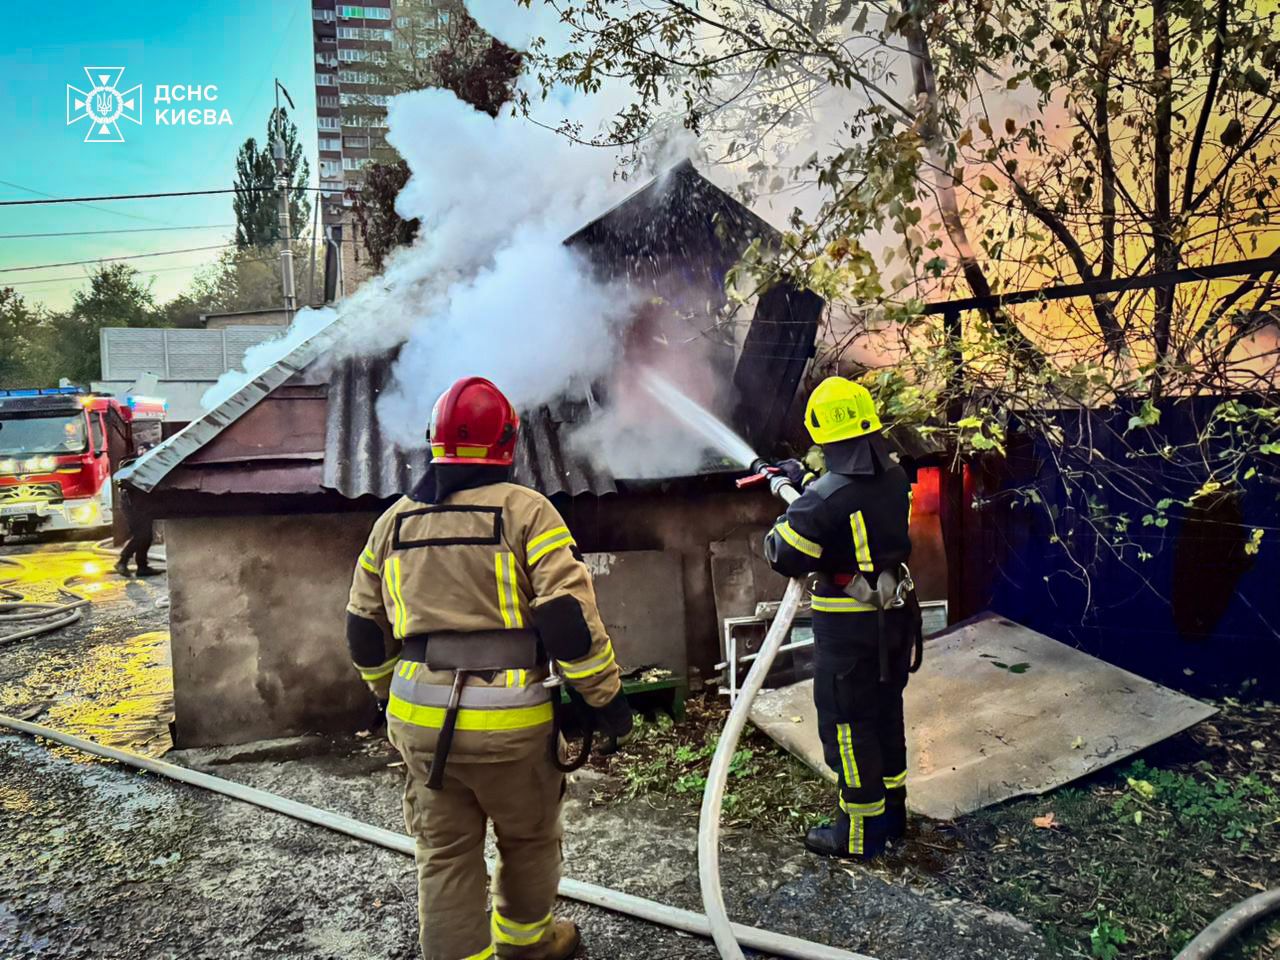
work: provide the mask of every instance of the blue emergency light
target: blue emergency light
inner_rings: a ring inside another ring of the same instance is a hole
[[[21,398],[54,395],[78,395],[87,392],[81,387],[68,387],[0,390],[0,397],[8,397]]]

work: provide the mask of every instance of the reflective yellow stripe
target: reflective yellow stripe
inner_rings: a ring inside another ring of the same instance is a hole
[[[523,669],[510,669],[505,672],[507,688],[522,688],[526,686],[527,678],[527,671]]]
[[[553,714],[553,704],[549,701],[532,707],[503,709],[459,708],[456,729],[471,731],[509,731],[538,727],[551,722]],[[440,729],[443,725],[446,711],[444,707],[426,706],[409,703],[392,693],[388,709],[390,715],[407,723],[431,729]]]
[[[489,452],[489,448],[485,446],[467,445],[460,445],[456,447],[456,456],[464,458],[480,458],[488,456]]]
[[[907,771],[905,770],[895,776],[883,778],[883,782],[886,789],[896,789],[904,787],[907,779]]]
[[[398,638],[406,637],[408,617],[402,594],[400,559],[392,557],[387,560],[384,567],[389,592],[392,598],[393,612],[392,622],[394,636]]]
[[[446,449],[444,445],[440,444],[434,444],[431,446],[433,457],[444,457],[446,454]]]
[[[491,944],[483,950],[462,959],[463,960],[489,960],[494,957],[494,946]]]
[[[849,830],[849,853],[861,855],[864,851],[864,829],[861,817],[851,816]]]
[[[811,609],[818,612],[837,613],[863,613],[876,611],[876,606],[848,597],[835,598],[813,595],[811,599]]]
[[[541,920],[533,923],[522,923],[511,921],[501,916],[495,908],[493,912],[492,925],[492,936],[497,943],[521,946],[529,946],[539,942],[552,922],[551,913]]]
[[[529,555],[528,562],[530,566],[547,554],[563,546],[575,545],[576,542],[566,529],[561,528],[564,532],[539,547]],[[545,535],[537,540],[542,541],[549,535]],[[530,547],[534,546],[531,542]]]
[[[379,571],[375,563],[376,558],[372,552],[366,547],[360,557],[359,562],[361,567],[378,577]]]
[[[513,619],[517,628],[523,628],[523,617],[520,607],[520,597],[517,587],[516,559],[514,553],[507,553],[508,583]]]
[[[866,525],[861,510],[852,514],[850,518],[854,548],[859,570],[866,573],[872,572],[874,568],[871,556]]]
[[[583,679],[600,673],[616,662],[615,654],[610,640],[606,639],[604,650],[596,656],[570,662],[566,661],[558,661],[563,669],[563,674],[566,679]]]
[[[374,681],[389,676],[394,672],[399,661],[399,656],[397,655],[379,666],[366,668],[356,664],[356,667],[362,679],[366,681]]]
[[[914,498],[914,492],[909,490],[908,497],[908,515],[907,513],[908,526],[910,526],[913,512]]]
[[[850,815],[852,822],[863,818],[881,815],[885,812],[885,801],[882,797],[880,800],[866,803],[853,803],[840,799],[840,808]]]
[[[550,540],[569,534],[568,526],[560,526],[531,539],[527,544],[527,551],[532,555],[540,545]]]
[[[782,520],[773,528],[787,543],[800,552],[813,558],[820,558],[822,551],[821,546],[797,533],[786,520]]]
[[[495,572],[500,610],[505,625],[509,630],[513,625],[511,612],[508,606],[505,581],[505,570],[504,553],[495,554]]]
[[[837,724],[836,730],[845,783],[852,787],[861,787],[860,775],[853,748],[851,736],[851,727],[847,724]]]

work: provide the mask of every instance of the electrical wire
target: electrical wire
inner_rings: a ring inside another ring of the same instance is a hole
[[[81,203],[84,207],[124,218],[165,225],[170,225],[165,221],[139,214],[134,214],[102,207],[98,207],[88,203]],[[0,180],[0,184],[28,193],[51,199],[56,199],[52,195],[6,180]]]
[[[233,224],[215,224],[180,226],[165,226],[142,228],[125,228],[110,230],[97,230],[18,234],[0,234],[0,240],[52,238],[103,235],[171,231],[218,229],[230,229],[237,225]]]
[[[146,199],[266,192],[276,192],[278,188],[274,186],[268,187],[245,187],[165,192],[143,194],[111,195],[61,198],[57,197],[48,197],[36,200],[0,200],[0,207],[9,206],[21,206]],[[286,189],[292,192],[334,192],[326,188],[307,186],[291,186]]]
[[[78,261],[74,261],[6,268],[0,268],[0,273],[21,272],[62,267],[122,261],[195,252],[202,252],[232,247],[237,245],[234,241],[210,246],[110,257],[101,257]]]

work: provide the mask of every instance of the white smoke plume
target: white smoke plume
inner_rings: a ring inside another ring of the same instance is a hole
[[[617,179],[618,156],[612,151],[572,143],[549,127],[570,119],[589,137],[617,112],[627,95],[620,89],[586,97],[561,89],[541,105],[543,124],[505,112],[494,120],[445,91],[433,89],[396,96],[389,105],[388,138],[413,172],[395,204],[401,216],[422,221],[417,240],[393,255],[382,274],[369,280],[334,309],[301,311],[285,337],[249,351],[244,372],[226,375],[204,398],[206,409],[222,401],[318,331],[336,323],[337,341],[329,359],[401,348],[391,382],[376,406],[382,431],[404,448],[420,447],[433,402],[460,375],[490,377],[526,412],[567,394],[576,399],[587,395],[592,381],[613,373],[609,410],[580,433],[577,449],[622,477],[670,476],[694,471],[704,460],[707,448],[623,374],[624,338],[640,299],[632,290],[596,281],[582,257],[563,245],[563,240],[633,190],[638,185]],[[520,50],[536,35],[554,46],[564,34],[552,8],[538,1],[526,10],[510,0],[471,0],[468,9],[486,31]],[[662,368],[684,386],[708,378],[696,330],[689,341],[630,357]],[[652,173],[686,156],[692,140],[680,134],[655,147]]]

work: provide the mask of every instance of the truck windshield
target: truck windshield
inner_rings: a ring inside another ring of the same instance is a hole
[[[59,454],[80,453],[86,450],[85,418],[82,414],[68,415],[0,418],[0,458],[10,458],[41,454]]]

